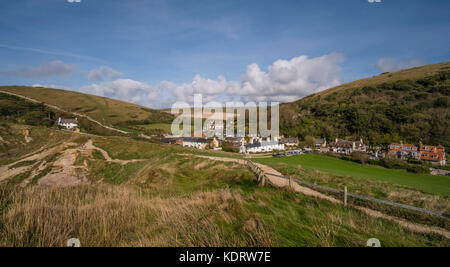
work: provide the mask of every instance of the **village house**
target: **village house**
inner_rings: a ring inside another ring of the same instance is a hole
[[[290,137],[286,138],[282,138],[280,139],[281,143],[282,143],[286,146],[288,146],[293,147],[298,145],[298,141],[299,141],[297,137],[291,138],[293,137]]]
[[[315,145],[316,149],[325,148],[327,146],[327,142],[325,138],[316,138],[315,141]]]
[[[219,140],[215,137],[211,138],[198,138],[186,137],[181,139],[183,148],[184,147],[190,147],[198,149],[205,149],[209,147],[210,148],[214,149],[218,148],[220,144]]]
[[[219,138],[214,137],[209,139],[209,143],[210,147],[214,149],[218,149],[221,144],[221,142],[217,139]]]
[[[423,145],[421,143],[420,148],[420,160],[427,162],[429,162],[434,165],[444,166],[447,165],[446,155],[445,150],[445,148],[441,146],[437,146]]]
[[[316,138],[315,141],[315,149],[320,151],[324,153],[329,152],[329,148],[328,148],[326,139],[324,138]]]
[[[285,150],[285,144],[277,140],[272,140],[274,141],[266,140],[268,141],[255,142],[252,144],[242,145],[240,149],[240,153],[260,153],[265,152],[280,151]]]
[[[244,137],[227,137],[226,139],[225,137],[225,142],[229,143],[230,144],[232,148],[236,149],[240,149],[240,147],[246,144],[246,141]]]
[[[77,118],[63,118],[59,117],[56,122],[56,125],[67,128],[68,129],[74,129],[78,127],[78,123]]]
[[[399,143],[394,143],[389,145],[388,150],[388,156],[395,157],[404,160],[410,158],[418,160],[420,157],[420,153],[417,146],[416,146],[412,144],[404,144],[401,142]]]
[[[187,137],[182,139],[182,146],[185,147],[190,147],[198,149],[205,149],[208,144],[208,140],[205,138],[195,138]]]
[[[161,139],[162,144],[163,143],[172,144],[177,144],[182,145],[183,143],[183,138],[181,137],[168,137],[170,138],[165,138]]]
[[[366,152],[366,147],[361,138],[360,141],[353,141],[341,140],[337,139],[329,145],[332,152],[348,155],[352,154],[352,153],[357,151],[362,152]]]

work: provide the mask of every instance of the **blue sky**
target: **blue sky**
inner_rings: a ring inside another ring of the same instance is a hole
[[[40,85],[63,88],[122,99],[153,107],[169,106],[176,100],[190,101],[194,93],[203,93],[206,100],[237,98],[248,101],[290,101],[341,83],[378,74],[387,71],[450,60],[450,1],[384,0],[380,3],[370,3],[366,0],[327,1],[323,0],[288,1],[284,0],[128,0],[83,0],[79,3],[70,3],[66,0],[16,0],[0,2],[0,85]]]

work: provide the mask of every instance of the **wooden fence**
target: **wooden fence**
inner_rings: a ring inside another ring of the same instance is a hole
[[[269,175],[287,179],[291,182],[293,180],[298,183],[313,189],[319,189],[324,191],[336,193],[344,196],[344,205],[346,205],[348,197],[379,203],[390,206],[398,207],[419,212],[442,217],[446,218],[450,218],[450,214],[444,213],[416,207],[408,205],[375,198],[358,194],[348,193],[345,186],[343,191],[331,188],[324,186],[318,185],[297,179],[292,179],[292,177],[287,177],[271,173],[266,173],[254,163],[250,160],[247,160],[247,164],[257,177],[257,181],[260,186],[264,186],[267,175]]]

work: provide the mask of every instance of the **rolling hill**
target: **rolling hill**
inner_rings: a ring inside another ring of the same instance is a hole
[[[172,114],[126,102],[98,96],[65,90],[36,87],[10,86],[0,86],[0,91],[8,92],[23,96],[51,105],[58,107],[68,112],[74,112],[86,115],[99,122],[105,125],[128,128],[133,125],[156,123],[170,123],[173,119]]]
[[[280,130],[283,134],[303,138],[307,136],[324,137],[330,140],[336,138],[363,139],[370,144],[388,144],[394,141],[417,142],[421,141],[430,144],[441,144],[450,149],[450,62],[424,66],[380,75],[352,82],[311,95],[291,103],[280,104]]]
[[[121,128],[135,129],[140,127],[161,128],[173,119],[170,114],[115,100],[56,89],[24,87],[0,87],[0,90],[38,100],[38,103],[9,94],[0,92],[0,246],[63,246],[69,237],[77,236],[84,246],[365,246],[368,237],[375,236],[386,246],[449,246],[449,238],[432,231],[415,231],[386,217],[375,217],[352,206],[347,206],[272,186],[262,187],[256,185],[254,173],[248,168],[231,160],[219,161],[194,155],[231,156],[225,152],[199,151],[179,146],[172,146],[146,139],[104,134],[92,121],[82,118],[82,133],[62,131],[52,126],[57,116],[71,116],[74,112],[84,114],[105,124]],[[344,164],[337,162],[342,173],[329,172],[325,169],[318,171],[316,166],[309,167],[306,160],[296,157],[290,162],[267,162],[284,175],[289,174],[313,182],[337,188],[347,185],[351,191],[393,201],[441,211],[448,211],[448,197],[444,188],[424,190],[412,183],[390,183],[380,178],[382,169],[375,172],[372,167],[359,166],[350,173]],[[448,232],[448,222],[443,219],[376,206],[363,206],[416,223],[442,228]],[[446,88],[448,75],[437,72],[428,74],[444,78],[414,78],[436,83],[427,90],[441,90]],[[427,92],[427,103],[446,96],[445,91]],[[311,109],[307,119],[323,123]],[[345,90],[338,90],[335,102],[344,101],[340,93],[347,94]],[[303,129],[305,120],[298,120],[300,128],[293,127],[289,130]],[[371,177],[361,178],[369,168],[373,171]],[[445,118],[446,107],[438,106],[429,109],[441,109]],[[408,173],[408,177],[420,178],[419,174]],[[309,101],[317,96],[311,96],[299,101]],[[396,172],[400,181],[404,173]],[[349,86],[349,93],[358,91]],[[283,109],[295,103],[282,105]]]

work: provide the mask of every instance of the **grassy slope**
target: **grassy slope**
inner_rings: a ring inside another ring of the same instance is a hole
[[[280,124],[281,132],[287,135],[305,137],[309,135],[320,137],[325,137],[332,141],[336,138],[364,138],[366,142],[377,144],[387,144],[393,141],[403,140],[409,142],[417,142],[421,139],[425,142],[450,146],[450,140],[448,134],[450,130],[449,117],[450,100],[449,95],[450,81],[449,76],[450,62],[442,63],[388,73],[352,82],[320,92],[290,103],[280,104]]]
[[[159,122],[170,122],[173,116],[168,113],[154,110],[134,104],[102,97],[86,94],[76,92],[57,89],[13,86],[1,86],[0,90],[6,91],[25,96],[46,103],[57,106],[65,110],[84,114],[106,125],[123,125],[144,123]]]
[[[5,123],[0,123],[0,136],[3,140],[0,144],[0,166],[16,161],[26,155],[46,146],[47,148],[52,147],[64,141],[71,140],[73,136],[72,134],[52,129],[46,127],[22,125]],[[24,131],[28,131],[29,135],[32,139],[28,144],[25,140]]]
[[[94,138],[94,144],[107,150],[113,158],[147,158],[147,161],[124,166],[108,165],[100,154],[88,159],[90,170],[88,178],[94,183],[87,186],[78,186],[67,188],[54,188],[29,186],[25,188],[0,185],[0,245],[29,246],[61,246],[70,237],[78,237],[84,246],[301,246],[364,246],[367,238],[378,237],[384,246],[449,246],[449,241],[437,236],[412,233],[387,220],[375,219],[355,210],[279,189],[255,186],[251,172],[236,164],[212,161],[178,155],[191,151],[175,146],[169,146],[131,139],[126,137]],[[84,162],[82,157],[78,162]]]
[[[442,63],[434,64],[402,70],[394,72],[390,72],[381,74],[376,76],[355,81],[348,83],[335,87],[323,91],[313,95],[324,97],[331,94],[335,92],[341,92],[347,90],[352,90],[353,88],[360,87],[371,86],[383,83],[387,83],[394,82],[399,80],[414,79],[419,79],[427,76],[431,76],[437,74],[441,71],[450,70],[450,62],[444,62]]]
[[[420,174],[410,173],[405,171],[389,169],[377,166],[365,165],[317,154],[306,154],[308,155],[303,155],[281,158],[258,159],[254,161],[270,164],[277,163],[285,163],[296,167],[300,165],[303,168],[309,170],[316,170],[337,175],[346,176],[350,176],[358,178],[382,181],[414,188],[433,194],[444,195],[442,196],[450,195],[450,180],[448,177],[428,175],[429,174]]]
[[[258,188],[252,181],[252,175],[228,164],[228,171],[224,171],[222,164],[198,159],[188,159],[176,158],[178,166],[183,166],[180,172],[172,173],[159,168],[150,167],[141,171],[134,181],[140,185],[126,184],[119,186],[98,185],[66,189],[28,188],[23,191],[19,189],[1,197],[6,201],[11,201],[6,208],[0,239],[0,245],[62,245],[68,237],[76,236],[82,241],[84,246],[108,246],[112,245],[153,246],[364,246],[367,239],[375,236],[380,239],[384,246],[448,246],[448,241],[437,236],[414,234],[388,221],[371,218],[355,210],[281,190],[270,188]],[[31,210],[29,214],[22,213],[23,210]],[[201,163],[203,168],[196,169]],[[24,236],[24,232],[32,234]]]

